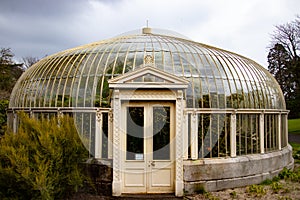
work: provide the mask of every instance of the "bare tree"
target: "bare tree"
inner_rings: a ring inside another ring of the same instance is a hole
[[[288,51],[291,58],[295,58],[299,56],[298,55],[300,48],[300,16],[297,16],[297,17],[294,21],[281,25],[274,26],[276,27],[276,29],[272,35],[271,34],[272,38],[271,46],[275,46],[276,44],[280,44],[284,46],[284,48]]]
[[[13,64],[12,57],[13,59],[14,55],[11,50],[11,48],[1,48],[0,51],[0,64],[7,64],[5,65],[10,64],[8,65]]]
[[[27,57],[23,57],[22,60],[26,69],[30,67],[34,64],[40,60],[36,57],[28,56]]]
[[[271,44],[268,57],[268,64],[269,62],[268,70],[272,73],[279,83],[284,94],[288,109],[290,109],[290,116],[295,117],[300,117],[300,56],[300,18],[298,15],[295,20],[285,24],[276,26],[274,27],[276,28],[274,32],[271,36]]]

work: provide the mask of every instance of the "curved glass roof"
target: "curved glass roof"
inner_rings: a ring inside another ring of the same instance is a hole
[[[165,35],[161,33],[145,32],[140,31],[118,36],[113,38],[77,47],[51,55],[41,60],[27,70],[18,81],[11,95],[10,107],[24,107],[28,108],[43,107],[109,107],[112,92],[108,87],[108,80],[112,78],[144,66],[144,56],[151,55],[154,59],[155,67],[189,80],[190,84],[185,94],[187,102],[187,107],[194,108],[243,108],[276,109],[285,109],[285,102],[279,86],[276,81],[267,70],[252,60],[231,52],[182,38],[177,35]]]

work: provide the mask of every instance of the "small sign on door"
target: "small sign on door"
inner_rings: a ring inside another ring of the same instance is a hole
[[[144,160],[144,158],[143,154],[135,154],[135,160]]]

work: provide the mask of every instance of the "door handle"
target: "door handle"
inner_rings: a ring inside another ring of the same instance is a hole
[[[152,167],[150,166],[154,167],[155,165],[155,161],[149,161],[148,167]]]

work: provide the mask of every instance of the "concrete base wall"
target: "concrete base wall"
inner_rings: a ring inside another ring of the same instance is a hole
[[[277,175],[285,167],[290,169],[293,168],[294,162],[292,155],[292,147],[289,145],[280,151],[263,154],[241,156],[234,158],[220,158],[214,159],[192,160],[184,161],[184,188],[186,193],[189,194],[195,193],[203,188],[207,191],[215,191],[230,188],[241,187],[253,184],[258,184],[267,179],[270,179]]]

